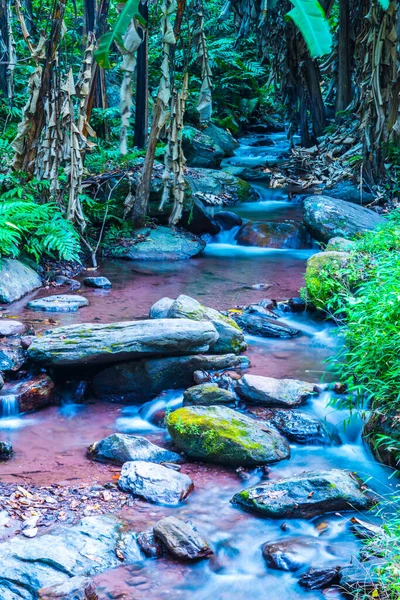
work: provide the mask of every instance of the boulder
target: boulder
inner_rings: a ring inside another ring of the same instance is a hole
[[[6,344],[0,344],[0,371],[18,371],[22,367],[26,360],[26,353],[23,349],[20,344],[15,343],[15,344],[8,343]]]
[[[315,388],[314,384],[297,380],[285,379],[280,380],[272,378],[246,374],[238,383],[237,390],[241,397],[247,401],[267,407],[275,407],[290,408],[298,406],[304,402],[315,393]]]
[[[352,183],[349,181],[343,180],[336,184],[330,188],[325,188],[326,195],[330,197],[342,200],[348,202],[360,205],[369,204],[375,200],[375,196],[364,189],[361,192],[357,185]]]
[[[29,359],[40,364],[55,365],[68,365],[93,363],[100,364],[116,362],[150,356],[205,352],[219,339],[215,328],[211,322],[204,321],[198,322],[187,319],[157,319],[159,320],[130,321],[107,324],[97,324],[87,323],[56,328],[44,332],[42,336],[35,339],[29,347],[27,351]]]
[[[129,531],[128,524],[124,521],[111,516],[103,516],[84,517],[78,524],[71,526],[57,525],[48,533],[30,539],[18,536],[0,544],[0,557],[2,568],[0,575],[0,599],[5,600],[23,599],[27,600],[37,600],[39,589],[68,583],[75,576],[86,577],[118,566],[122,563],[118,556],[124,555],[124,564],[130,564],[143,560],[135,539],[135,534]]]
[[[250,412],[273,426],[290,441],[298,444],[317,445],[325,445],[340,444],[341,440],[336,430],[328,427],[326,423],[309,415],[296,410],[282,409],[268,409],[256,407],[250,408]]]
[[[209,169],[195,168],[188,168],[186,174],[186,178],[193,194],[201,200],[205,205],[216,206],[230,206],[238,204],[242,202],[250,202],[257,201],[259,197],[256,191],[245,181],[229,173],[222,171]]]
[[[255,222],[247,221],[241,228],[236,235],[237,245],[267,248],[278,248],[295,249],[311,247],[311,243],[307,238],[306,232],[295,222]]]
[[[314,537],[296,537],[294,538],[284,538],[275,542],[267,542],[262,547],[262,553],[267,565],[271,568],[284,571],[296,571],[302,568],[309,566],[315,562],[323,552],[325,543],[319,539]]]
[[[216,383],[206,383],[194,386],[186,390],[184,394],[184,406],[199,405],[204,405],[206,406],[222,404],[234,404],[236,400],[236,394],[228,390],[220,388]]]
[[[285,132],[285,124],[277,121],[272,117],[268,115],[263,115],[263,123],[250,124],[247,128],[249,132],[262,134],[267,133],[272,133]]]
[[[124,463],[118,483],[120,489],[151,502],[163,504],[173,505],[178,503],[186,498],[194,488],[192,480],[186,475],[161,465],[143,461],[132,461]]]
[[[55,312],[65,313],[66,312],[77,312],[79,308],[89,305],[89,301],[82,296],[61,294],[62,295],[54,295],[41,298],[30,301],[27,305],[27,308],[34,311]]]
[[[17,398],[20,412],[26,412],[41,409],[55,403],[58,399],[54,383],[50,377],[44,373],[40,375],[32,376],[29,380],[18,384],[16,390],[14,386],[14,393]],[[6,388],[2,391],[6,394]]]
[[[210,351],[217,353],[228,353],[233,352],[237,354],[247,349],[247,345],[245,341],[242,331],[235,321],[216,310],[202,305],[197,300],[185,295],[181,295],[170,304],[168,298],[163,298],[152,306],[150,310],[150,318],[157,318],[161,314],[167,314],[169,319],[189,319],[195,321],[210,321],[214,326],[219,336],[215,344],[211,346]],[[168,313],[166,308],[169,304]]]
[[[130,260],[147,261],[176,260],[183,260],[199,254],[205,247],[206,243],[200,238],[182,230],[174,230],[168,227],[160,226],[154,229],[143,228],[135,231],[137,238],[141,240],[134,243],[127,248],[121,256],[121,248],[111,249],[111,254],[118,258],[122,258]]]
[[[365,510],[376,504],[377,500],[371,492],[365,490],[360,479],[349,472],[333,468],[331,471],[316,471],[306,472],[276,481],[266,481],[238,493],[232,498],[233,503],[250,512],[262,515],[267,518],[310,518],[327,513],[348,510]]]
[[[140,403],[153,399],[165,390],[172,389],[184,389],[194,385],[193,374],[196,370],[208,371],[218,371],[224,369],[239,369],[246,368],[249,363],[248,358],[229,354],[227,355],[198,355],[151,359],[145,359],[137,361],[125,362],[111,366],[95,376],[92,382],[92,386],[96,395],[111,400]]]
[[[87,277],[83,280],[83,284],[87,286],[88,287],[94,288],[107,289],[112,287],[112,283],[106,277],[102,277],[98,276],[100,277]]]
[[[367,443],[375,457],[382,463],[396,469],[398,468],[398,452],[397,448],[400,437],[400,424],[399,411],[391,410],[383,414],[381,411],[373,412],[364,426],[363,435],[365,442]],[[394,441],[393,443],[383,444],[378,442],[382,439],[382,436]]]
[[[0,294],[0,303],[10,303],[15,301],[27,294],[42,286],[42,281],[38,274],[33,269],[19,261],[14,259],[2,258],[1,263]]]
[[[229,165],[223,167],[223,171],[246,181],[253,181],[253,180],[270,182],[271,178],[271,173],[267,173],[260,170],[256,168],[251,168],[243,166],[237,166]]]
[[[0,319],[0,337],[8,337],[12,336],[23,335],[26,331],[26,325],[18,321],[10,319]]]
[[[177,454],[160,447],[152,443],[144,437],[119,433],[115,433],[102,440],[91,445],[88,452],[90,458],[102,462],[109,462],[115,464],[123,464],[128,461],[139,461],[155,463],[172,462],[180,461],[181,457]]]
[[[155,524],[153,530],[155,537],[162,542],[162,543],[172,555],[181,560],[196,560],[202,558],[207,558],[214,553],[206,541],[201,537],[195,528],[191,523],[187,523],[173,516],[169,516],[162,519]]]
[[[41,588],[38,592],[39,596],[38,600],[98,600],[98,596],[94,585],[90,578],[80,576],[76,576],[63,583],[45,588]]]
[[[303,587],[310,590],[319,589],[323,589],[339,583],[339,567],[332,567],[328,568],[312,568],[307,572],[302,575],[299,580],[299,584]]]
[[[12,456],[14,452],[13,449],[11,442],[7,441],[0,441],[0,460],[9,460]]]
[[[325,248],[325,252],[350,252],[355,249],[356,245],[353,241],[340,237],[332,237],[329,241]]]
[[[235,227],[241,226],[243,221],[239,216],[232,212],[226,211],[220,211],[214,215],[214,219],[220,226],[224,230],[230,230]]]
[[[229,157],[233,155],[235,149],[239,146],[239,142],[237,142],[229,131],[220,127],[216,126],[215,124],[209,123],[202,131],[213,140],[214,143],[222,149],[225,155]]]
[[[252,465],[276,462],[288,458],[290,454],[289,446],[282,436],[274,429],[227,407],[217,406],[194,406],[179,409],[169,414],[167,421],[168,430],[176,446],[185,452],[190,458],[231,465]]]
[[[182,143],[182,147],[186,160],[187,165],[191,167],[218,168],[224,155],[224,152],[218,144],[209,136],[190,126],[185,126],[183,130]]]
[[[194,234],[200,235],[208,233],[208,234],[213,235],[217,234],[221,228],[211,214],[207,213],[204,205],[198,197],[194,197],[190,210],[184,211],[181,219],[179,222],[179,226]]]
[[[241,328],[246,334],[263,337],[272,338],[291,338],[299,335],[300,331],[284,323],[279,321],[276,317],[272,317],[267,314],[245,312],[240,313],[232,313],[232,318]]]
[[[306,227],[312,236],[318,241],[326,243],[333,237],[353,238],[355,236],[374,229],[385,222],[383,218],[376,213],[364,207],[351,204],[345,201],[325,196],[308,196],[304,203],[304,222]]]

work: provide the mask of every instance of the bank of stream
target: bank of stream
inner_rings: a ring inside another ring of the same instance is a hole
[[[174,515],[193,522],[215,552],[211,559],[191,564],[178,563],[171,558],[146,559],[99,574],[94,579],[102,598],[127,598],[160,600],[166,598],[227,599],[323,598],[321,591],[306,591],[297,584],[302,570],[287,572],[269,568],[262,557],[261,546],[266,542],[298,538],[300,546],[307,540],[319,540],[316,547],[305,544],[301,553],[304,565],[323,567],[348,564],[352,556],[356,556],[361,543],[350,527],[351,512],[328,514],[312,519],[270,520],[246,513],[229,503],[234,494],[265,479],[275,480],[304,471],[339,468],[352,470],[379,494],[387,494],[395,486],[390,471],[375,461],[361,437],[362,423],[361,418],[330,406],[334,392],[324,391],[301,406],[301,411],[326,421],[335,428],[335,443],[324,445],[290,444],[291,458],[261,469],[239,469],[185,461],[181,470],[192,478],[196,487],[185,501],[173,509],[136,500],[116,511],[138,531],[150,529],[163,515]],[[306,260],[317,249],[271,249],[237,245],[234,231],[226,231],[210,239],[205,250],[200,256],[187,261],[164,263],[106,261],[96,273],[108,277],[114,285],[110,290],[84,290],[90,304],[77,312],[50,315],[60,325],[94,321],[102,323],[145,318],[152,304],[164,296],[175,298],[180,294],[191,296],[208,306],[222,310],[258,302],[266,297],[282,300],[298,295],[303,282]],[[61,405],[24,415],[10,415],[0,420],[1,436],[12,442],[16,456],[0,466],[2,485],[58,486],[89,489],[115,481],[120,469],[88,460],[86,453],[89,445],[116,431],[141,435],[165,447],[172,448],[172,442],[156,416],[166,409],[173,410],[181,405],[183,391],[167,392],[143,407],[102,402],[90,397],[83,403],[76,403],[75,388],[65,386]],[[312,313],[282,313],[282,320],[300,330],[300,336],[286,339],[246,336],[250,362],[249,373],[277,378],[291,378],[317,383],[333,381],[327,361],[341,342],[334,325]],[[302,204],[290,199],[284,190],[270,190],[266,184],[255,181],[253,185],[259,195],[259,202],[239,205],[230,209],[242,218],[266,222],[291,220],[301,225]],[[253,167],[274,156],[278,158],[286,148],[282,134],[271,134],[275,146],[252,147],[243,139],[233,158],[228,159],[229,165]],[[42,289],[13,304],[7,312],[26,322],[32,322],[37,330],[48,328],[48,314],[29,311],[25,308],[28,300],[44,294]],[[340,590],[334,589],[329,598],[340,597]],[[260,283],[265,284],[264,289],[254,289]]]

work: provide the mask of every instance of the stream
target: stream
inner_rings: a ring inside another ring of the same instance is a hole
[[[138,531],[149,529],[160,517],[172,514],[193,522],[215,552],[211,559],[184,565],[170,558],[150,559],[100,574],[94,578],[102,599],[162,600],[167,598],[231,600],[298,599],[340,598],[340,593],[335,590],[324,596],[320,591],[306,591],[298,585],[299,574],[267,568],[260,549],[263,543],[291,537],[320,539],[318,554],[304,546],[304,557],[310,551],[309,564],[321,567],[347,564],[360,547],[360,542],[348,526],[352,513],[330,514],[311,520],[293,519],[288,521],[263,519],[241,511],[230,503],[233,494],[267,477],[263,469],[244,471],[200,463],[184,463],[182,469],[195,483],[195,491],[177,507],[172,508],[136,501],[134,508],[122,508],[120,514]],[[95,273],[107,277],[114,283],[111,290],[84,289],[90,305],[75,313],[52,315],[59,325],[91,321],[106,322],[139,319],[147,315],[151,305],[165,295],[174,298],[183,293],[219,310],[257,302],[266,297],[281,299],[297,296],[303,284],[306,260],[316,249],[273,249],[237,246],[234,229],[214,236],[201,256],[187,261],[164,263],[108,261]],[[157,425],[156,414],[168,408],[173,410],[181,405],[183,391],[168,391],[142,407],[100,402],[91,399],[85,404],[76,403],[72,391],[66,388],[61,406],[48,408],[34,414],[16,415],[10,398],[0,423],[2,438],[11,441],[16,453],[14,459],[1,465],[2,483],[49,485],[55,482],[70,487],[108,482],[119,472],[117,467],[89,461],[86,456],[87,446],[117,431],[141,435],[168,448],[172,447],[166,431]],[[329,406],[333,393],[325,391],[302,406],[302,411],[323,419],[335,427],[342,444],[328,446],[291,444],[291,459],[268,466],[268,478],[277,479],[306,470],[340,468],[353,470],[381,495],[395,488],[390,471],[376,462],[361,438],[362,420]],[[333,381],[326,359],[333,355],[341,340],[333,325],[309,313],[288,313],[282,319],[302,331],[300,337],[288,339],[271,339],[247,336],[252,374],[317,382]],[[260,181],[252,184],[260,196],[259,201],[228,208],[244,219],[263,221],[302,221],[302,207],[281,189],[270,189]],[[273,145],[252,147],[244,137],[234,156],[224,162],[236,166],[254,167],[280,157],[288,148],[283,134],[270,134]],[[9,313],[25,321],[34,321],[36,330],[47,327],[47,315],[26,310],[25,305],[38,294],[34,293],[13,305]],[[269,284],[267,291],[251,288],[258,283]]]

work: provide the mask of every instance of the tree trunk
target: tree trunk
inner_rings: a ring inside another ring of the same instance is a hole
[[[136,92],[135,115],[134,142],[134,146],[140,148],[144,148],[147,140],[148,120],[148,35],[146,29],[143,33],[143,41],[140,45],[137,52],[137,81]],[[148,5],[141,3],[139,7],[140,12],[146,21],[146,26],[148,22]]]
[[[8,19],[7,0],[0,0],[0,71],[0,91],[6,98],[8,94],[8,68],[9,54],[8,50],[9,46],[8,31]]]
[[[349,105],[351,101],[351,55],[350,32],[350,11],[349,0],[340,0],[340,4],[339,8],[340,12],[339,19],[338,42],[338,71],[337,86],[336,109],[337,113],[345,110]]]
[[[326,112],[320,84],[321,77],[317,61],[308,56],[306,60],[304,71],[304,76],[307,88],[310,104],[310,109],[312,120],[312,127],[315,137],[319,137],[322,133],[326,125]],[[307,55],[309,54],[307,49],[306,51]]]

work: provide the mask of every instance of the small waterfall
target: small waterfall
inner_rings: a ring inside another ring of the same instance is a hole
[[[11,394],[7,394],[9,395],[0,396],[0,418],[13,418],[18,417],[19,413],[19,404],[17,395]]]
[[[229,230],[222,230],[217,234],[212,237],[211,242],[212,243],[224,244],[231,245],[237,245],[236,236],[240,228],[238,225]]]
[[[157,423],[157,412],[162,419],[165,411],[174,410],[182,405],[183,398],[183,394],[182,390],[167,390],[151,401],[147,402],[141,406],[129,406],[122,409],[122,416],[116,420],[116,425],[118,430],[125,433],[148,433],[160,431],[159,423]]]

